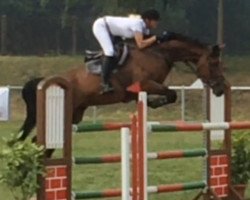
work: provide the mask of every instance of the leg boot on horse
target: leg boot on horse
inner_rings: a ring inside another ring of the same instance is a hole
[[[114,89],[109,79],[113,69],[114,69],[114,65],[116,65],[115,61],[115,57],[113,56],[105,56],[103,59],[102,76],[102,84],[101,82],[102,89],[100,93],[101,94],[107,93],[109,92],[113,92]]]

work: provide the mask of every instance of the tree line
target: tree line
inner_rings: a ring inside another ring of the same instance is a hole
[[[120,15],[125,16],[131,13],[139,13],[148,8],[156,8],[161,14],[161,20],[159,28],[156,30],[156,34],[160,34],[164,30],[175,31],[192,37],[206,43],[216,43],[217,33],[218,0],[120,0],[22,0],[0,0],[0,9],[1,23],[0,30],[1,42],[1,50],[2,54],[26,55],[63,54],[82,54],[85,48],[94,49],[99,48],[92,33],[92,24],[96,18],[105,15]],[[227,47],[225,52],[228,54],[240,55],[250,53],[250,0],[224,0],[224,41]]]

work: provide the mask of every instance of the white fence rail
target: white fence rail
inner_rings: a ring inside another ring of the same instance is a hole
[[[170,89],[174,89],[175,90],[180,91],[181,97],[181,109],[180,107],[181,113],[181,120],[183,120],[183,122],[186,118],[186,91],[195,90],[203,90],[203,85],[198,83],[197,85],[194,84],[190,86],[169,86]],[[250,91],[250,86],[233,86],[232,85],[231,90],[236,91]],[[0,86],[2,87],[6,87],[10,89],[10,94],[11,92],[12,91],[20,91],[22,88],[22,86],[12,86],[9,85],[5,86]],[[92,119],[93,123],[95,123],[97,118],[97,108],[96,106],[92,106],[92,113],[93,118]],[[11,99],[11,94],[10,97]]]

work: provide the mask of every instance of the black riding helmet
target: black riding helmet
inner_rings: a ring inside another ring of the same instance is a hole
[[[160,19],[160,15],[158,11],[154,9],[150,9],[148,10],[147,10],[141,13],[141,15],[142,19],[146,20],[144,19],[159,21]]]

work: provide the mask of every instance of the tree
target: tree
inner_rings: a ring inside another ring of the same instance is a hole
[[[225,15],[225,41],[227,45],[227,48],[231,50],[229,51],[232,53],[249,54],[250,52],[250,20],[250,14],[249,16],[250,8],[250,1],[246,0],[236,1],[238,0],[228,0],[226,1],[225,2],[225,7],[224,11]]]
[[[94,48],[99,47],[93,36],[91,27],[95,19],[101,16],[108,15],[121,15],[125,16],[130,13],[140,13],[146,9],[151,8],[155,8],[160,11],[161,17],[160,28],[155,32],[159,34],[163,30],[180,32],[207,43],[215,43],[217,35],[217,8],[218,0],[135,0],[91,0],[87,1],[79,0],[4,0],[0,0],[0,15],[7,14],[7,51],[14,54],[32,54],[57,53],[69,53],[72,48],[72,28],[74,31],[74,38],[77,38],[77,52],[80,53],[87,48]],[[226,53],[248,53],[250,50],[250,18],[250,0],[228,0],[224,2],[225,6],[224,11],[225,27],[224,36],[227,46]]]

